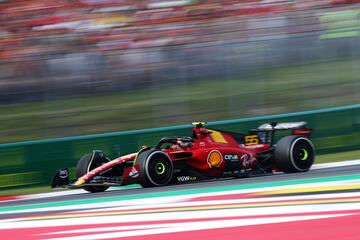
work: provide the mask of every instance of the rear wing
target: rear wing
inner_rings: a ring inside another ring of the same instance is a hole
[[[260,142],[269,144],[272,146],[274,143],[274,139],[275,131],[282,130],[291,130],[291,134],[294,135],[299,135],[304,137],[309,138],[312,132],[312,128],[307,128],[304,126],[308,123],[304,121],[300,121],[298,122],[289,122],[275,123],[277,122],[270,123],[266,123],[261,125],[256,129],[252,129],[249,133],[254,133],[258,135]]]
[[[281,130],[288,130],[299,129],[304,128],[307,123],[308,122],[302,121],[300,122],[292,122],[274,123],[266,123],[261,125],[256,129],[262,131]]]

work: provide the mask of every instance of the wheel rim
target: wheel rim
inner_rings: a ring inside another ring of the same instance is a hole
[[[307,160],[307,159],[309,155],[308,151],[306,150],[308,149],[303,148],[302,149],[301,148],[299,152],[300,158],[300,160],[303,161]]]
[[[157,162],[155,166],[156,170],[156,173],[159,175],[161,175],[165,173],[165,165],[163,163],[159,162],[158,163]]]
[[[296,168],[301,171],[307,171],[311,166],[313,162],[314,158],[314,153],[313,148],[311,144],[308,140],[304,138],[300,138],[299,140],[294,143],[292,150],[292,160]]]
[[[172,166],[171,160],[169,159],[167,155],[161,152],[157,152],[159,153],[154,153],[154,155],[150,155],[148,160],[147,169],[147,174],[149,179],[154,185],[159,186],[165,185],[171,180],[173,171]]]

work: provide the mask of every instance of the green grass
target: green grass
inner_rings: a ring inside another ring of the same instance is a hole
[[[31,194],[44,193],[54,191],[66,191],[66,189],[58,189],[54,190],[52,189],[48,186],[40,186],[40,187],[22,188],[7,190],[0,191],[0,196],[9,196],[24,195]]]
[[[355,150],[357,151],[338,152],[340,153],[328,154],[318,155],[316,159],[315,163],[324,163],[335,162],[360,159],[360,150]],[[0,191],[0,196],[8,196],[19,195],[32,194],[49,192],[56,191],[66,191],[66,189],[51,189],[50,187],[46,186],[43,186],[39,187],[23,188],[7,190]],[[132,186],[131,184],[130,187]]]
[[[324,163],[342,161],[351,160],[355,160],[360,159],[360,150],[355,150],[357,151],[349,151],[336,153],[328,154],[318,155],[315,161],[317,163]]]

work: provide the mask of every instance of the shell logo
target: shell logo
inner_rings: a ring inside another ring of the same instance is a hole
[[[222,161],[223,161],[223,157],[219,151],[215,150],[214,150],[210,152],[208,156],[207,161],[209,165],[210,168],[217,167],[219,167]]]

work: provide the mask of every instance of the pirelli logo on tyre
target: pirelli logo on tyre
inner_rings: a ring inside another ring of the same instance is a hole
[[[210,152],[207,158],[207,162],[208,162],[210,168],[219,167],[223,160],[223,156],[222,155],[219,151],[215,150],[214,150]]]

